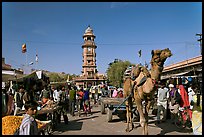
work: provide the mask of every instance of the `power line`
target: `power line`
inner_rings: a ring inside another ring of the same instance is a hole
[[[182,42],[154,42],[156,43],[151,42],[147,43],[149,42],[145,43],[98,43],[95,45],[131,45],[135,46],[133,45],[137,46],[142,45],[140,46],[147,45],[162,45],[160,44],[167,45],[184,44],[188,43],[189,45],[193,45],[196,43],[193,41],[184,41]],[[75,42],[54,42],[38,41],[27,41],[29,40],[25,41],[25,39],[23,42],[28,43],[34,43],[49,44],[56,44],[60,45],[58,44],[74,45],[82,45],[83,43],[84,42],[79,43]],[[6,41],[12,41],[21,42],[23,41],[18,40],[14,40],[2,39]]]

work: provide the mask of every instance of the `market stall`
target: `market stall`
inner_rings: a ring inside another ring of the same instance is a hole
[[[59,114],[62,107],[63,106],[59,106],[57,103],[53,103],[53,102],[49,104],[44,107],[38,109],[41,109],[37,111],[37,114],[36,118],[42,121],[50,121],[50,126],[48,127],[46,132],[49,134],[51,134],[54,130],[58,123],[57,122],[57,115]],[[18,117],[19,115],[23,116],[21,115],[25,114],[25,111],[21,110],[18,114],[17,112]],[[44,115],[47,117],[43,120],[41,118],[41,116]]]
[[[19,128],[23,119],[23,116],[6,116],[2,118],[2,135],[14,135],[14,133],[17,129],[18,128]],[[46,131],[47,133],[47,128],[49,127],[50,123],[50,121],[44,121],[36,120],[38,124],[39,134],[41,133],[45,134]]]

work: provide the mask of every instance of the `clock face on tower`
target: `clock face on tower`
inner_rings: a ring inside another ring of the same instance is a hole
[[[88,48],[88,52],[91,52],[91,48],[89,46]]]

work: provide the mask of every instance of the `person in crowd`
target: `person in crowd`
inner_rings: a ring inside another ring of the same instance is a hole
[[[25,104],[25,109],[26,113],[23,118],[22,122],[20,126],[19,135],[37,135],[39,134],[38,127],[37,123],[34,117],[35,114],[36,116],[38,103],[35,101],[29,100],[31,101],[26,101]]]
[[[191,111],[190,106],[188,94],[184,86],[185,85],[179,85],[179,89],[178,90],[181,96],[180,107],[184,109],[190,117],[191,120],[192,117],[192,109]],[[183,119],[187,119],[187,115],[183,115]]]
[[[4,94],[6,97],[6,101],[5,99],[6,102],[6,106],[8,108],[4,110],[6,110],[6,114],[4,115],[9,115],[13,112],[14,108],[14,103],[13,99],[14,101],[13,97],[11,87],[10,89],[12,81],[7,83],[6,82],[5,88],[2,90],[6,90],[3,92],[7,92]]]
[[[53,90],[51,85],[48,85],[48,90],[50,94],[50,100],[53,100],[53,94],[54,90]]]
[[[161,111],[163,111],[163,117],[162,121],[165,121],[166,120],[167,112],[167,105],[168,101],[167,101],[169,97],[169,92],[168,88],[165,87],[165,83],[163,82],[161,82],[161,85],[159,89],[158,87],[158,92],[157,96],[158,94],[157,99],[158,97],[157,102],[158,109],[157,114],[157,121],[158,125],[160,123],[160,119]]]
[[[50,99],[51,94],[46,85],[45,84],[44,88],[41,93],[40,97],[43,102],[47,102],[48,99]]]
[[[91,108],[90,104],[89,91],[91,89],[87,88],[88,89],[84,90],[84,110],[87,116],[87,113],[91,113]]]
[[[7,92],[5,88],[3,88],[2,91],[2,116],[5,116],[7,112],[7,111],[8,107],[7,109],[8,96]]]
[[[193,107],[193,97],[195,94],[194,89],[192,84],[190,84],[188,88],[188,94],[189,98],[190,108],[192,111]]]
[[[55,89],[56,90],[54,86],[49,87],[52,89],[50,89],[51,93],[50,91],[51,95],[50,99],[54,101],[54,95],[53,97],[54,93]]]
[[[23,100],[23,105],[22,110],[25,110],[25,106],[24,108],[25,102],[32,100],[31,99],[30,92],[24,89]]]
[[[53,100],[51,100],[49,94],[48,97],[46,93],[45,95],[47,96],[41,95],[43,96],[41,100],[41,102],[38,102],[39,106],[37,106],[41,108],[39,109],[37,110],[40,110],[46,107],[51,107],[52,103],[53,105]],[[38,119],[42,121],[44,121],[48,120],[49,113],[42,113],[44,114],[39,114],[35,117]]]
[[[107,89],[109,88],[106,86],[105,85],[103,92],[103,96],[107,97],[111,97],[111,91]]]
[[[98,100],[100,100],[102,95],[102,87],[98,86],[97,91],[98,89]]]
[[[99,97],[98,93],[98,89],[96,87],[91,90],[94,90],[94,104],[97,104]]]
[[[61,93],[60,97],[60,101],[59,106],[61,106],[62,107],[59,112],[58,117],[58,122],[60,123],[61,120],[61,116],[62,114],[65,124],[68,124],[67,109],[66,94],[65,87],[61,87],[60,89],[62,93]]]
[[[176,116],[177,112],[178,114],[179,108],[179,104],[181,99],[180,95],[177,90],[176,87],[175,89],[173,84],[169,84],[169,90],[170,88],[169,93],[169,102],[168,100],[169,104],[169,107],[171,115],[170,118],[171,116],[171,121],[174,125],[176,118],[175,120]]]
[[[24,90],[22,85],[21,87],[20,85],[19,90],[17,90],[14,96],[14,106],[15,104],[14,116],[16,116],[19,111],[22,110],[23,105],[24,103],[23,102],[23,98]]]
[[[123,98],[123,91],[121,90],[119,90],[118,95],[119,98]]]
[[[118,93],[118,91],[115,86],[113,92],[112,96],[113,98],[117,97]]]
[[[60,95],[62,92],[63,91],[59,90],[59,86],[58,88],[57,86],[53,93],[53,98],[54,102],[59,103],[60,101]]]
[[[10,115],[14,113],[14,106],[15,108],[14,103],[14,96],[11,92],[8,94],[8,98],[7,107],[8,107],[7,111],[7,115]]]
[[[74,87],[75,86],[72,86],[70,91],[69,92],[69,102],[70,114],[73,116],[75,116],[74,111],[75,113],[76,96],[76,91]]]
[[[10,82],[9,92],[10,92],[14,95],[18,88],[18,86],[16,82],[17,81],[10,81],[9,84]]]
[[[81,89],[77,91],[77,97],[78,95],[77,103],[77,107],[79,115],[79,117],[81,113],[81,109],[83,109],[83,97],[84,95],[83,88],[79,88]]]
[[[180,93],[181,97],[180,107],[189,107],[190,106],[189,99],[187,91],[186,91],[184,86],[183,85],[179,85],[178,92]]]
[[[66,111],[69,112],[69,90],[72,88],[68,86],[65,86],[65,97],[66,107]]]

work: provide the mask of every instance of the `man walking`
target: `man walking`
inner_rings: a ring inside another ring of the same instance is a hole
[[[166,120],[167,112],[167,101],[169,97],[169,93],[168,88],[166,88],[164,83],[161,83],[161,86],[158,90],[158,94],[157,98],[158,96],[157,103],[158,108],[157,115],[157,121],[158,125],[160,123],[160,119],[161,111],[163,112],[163,117],[162,121],[165,121]]]
[[[74,115],[75,110],[76,98],[76,91],[74,87],[75,86],[72,86],[70,91],[69,92],[69,103],[70,113],[73,117]]]

